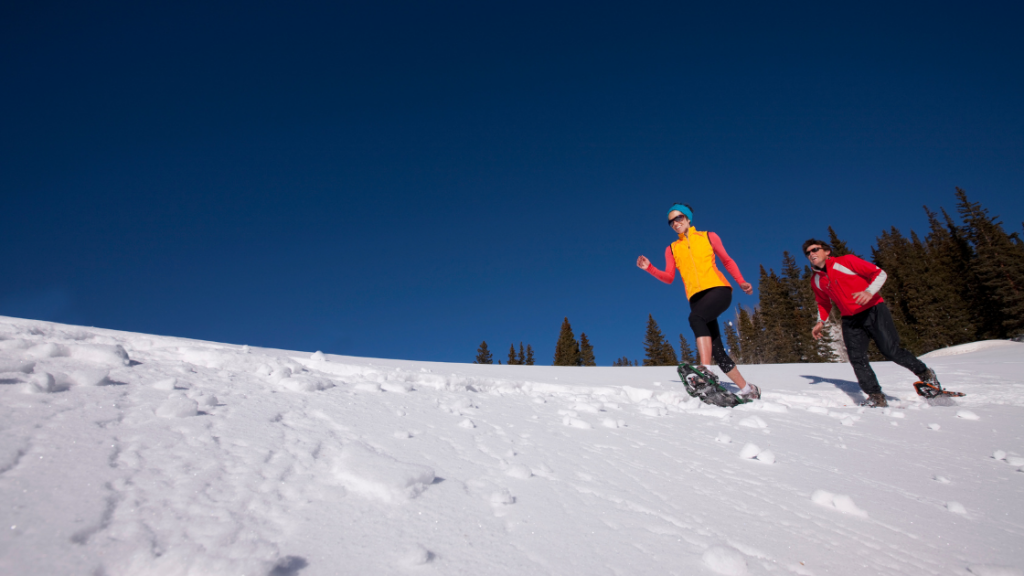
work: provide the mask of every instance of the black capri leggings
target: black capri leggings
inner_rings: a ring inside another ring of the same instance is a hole
[[[722,341],[717,317],[727,310],[731,303],[732,287],[720,286],[702,291],[694,295],[689,301],[691,310],[689,317],[689,322],[696,338],[705,337],[712,337],[712,355],[715,362],[723,372],[727,373],[733,370],[736,365],[726,352]]]

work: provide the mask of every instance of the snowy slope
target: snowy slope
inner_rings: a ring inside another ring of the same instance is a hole
[[[369,359],[243,347],[0,317],[0,574],[164,575],[507,574],[1022,574],[1024,555],[1024,343],[983,343],[926,358],[947,387],[969,394],[948,405],[931,406],[915,397],[910,373],[886,362],[875,365],[893,408],[868,410],[855,407],[862,398],[847,364],[744,366],[744,373],[764,389],[764,400],[732,410],[710,408],[688,398],[671,368],[573,368],[465,365]]]

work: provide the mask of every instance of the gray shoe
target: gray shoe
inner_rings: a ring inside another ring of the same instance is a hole
[[[744,398],[752,400],[761,399],[761,392],[759,388],[755,385],[748,382],[745,388],[740,391],[740,395]]]
[[[928,368],[923,374],[919,375],[920,381],[925,384],[941,389],[941,386],[933,369]]]
[[[874,394],[869,394],[867,399],[859,405],[869,407],[887,407],[887,402],[884,393],[872,393]]]

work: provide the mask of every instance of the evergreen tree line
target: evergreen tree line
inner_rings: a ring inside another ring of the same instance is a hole
[[[523,342],[520,342],[518,352],[517,352],[514,344],[510,345],[507,360],[507,365],[535,365],[534,352],[531,345],[527,344],[524,350]],[[483,341],[478,348],[476,357],[473,363],[480,364],[493,364],[493,356],[485,340]],[[503,363],[499,359],[498,364]]]
[[[888,274],[881,293],[891,311],[903,346],[917,355],[944,347],[985,339],[1000,339],[1024,335],[1024,242],[1017,232],[1007,234],[997,216],[993,217],[978,203],[970,201],[962,188],[955,189],[960,225],[941,207],[941,217],[924,206],[930,229],[923,239],[912,230],[908,239],[895,226],[881,233],[871,251],[871,260]],[[811,286],[812,271],[806,263],[801,270],[794,256],[785,250],[780,274],[760,266],[759,305],[751,311],[741,307],[737,313],[738,335],[734,341],[727,325],[726,336],[734,360],[743,364],[846,361],[837,309],[820,341],[814,341],[809,332],[819,314]],[[829,226],[829,242],[834,257],[853,253]],[[872,359],[883,359],[872,342]]]

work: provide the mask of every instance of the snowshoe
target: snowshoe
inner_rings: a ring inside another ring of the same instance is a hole
[[[702,366],[697,366],[684,362],[678,365],[677,371],[689,395],[698,399],[707,404],[723,407],[733,407],[753,400],[742,398],[723,387],[712,373]]]
[[[963,393],[944,390],[938,381],[934,371],[929,368],[920,381],[914,383],[915,390],[921,396],[927,399],[931,399],[941,397],[961,397],[966,395]]]
[[[927,399],[931,399],[939,397],[961,397],[965,396],[965,393],[945,390],[937,382],[933,383],[919,381],[914,383],[915,391],[921,396]]]

